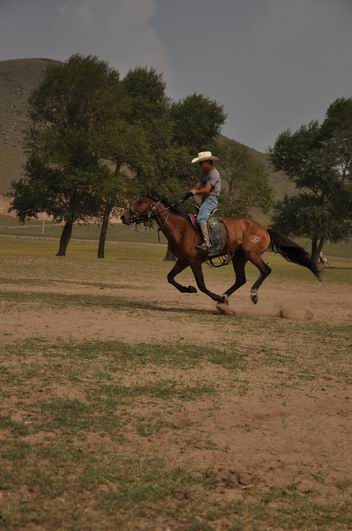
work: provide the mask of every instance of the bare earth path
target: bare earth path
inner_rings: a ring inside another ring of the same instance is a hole
[[[45,272],[42,261],[27,257],[27,267],[36,274],[26,276],[26,262],[15,272],[10,261],[1,280],[0,303],[0,400],[0,524],[9,529],[143,529],[152,530],[315,529],[351,529],[352,492],[352,396],[351,392],[352,312],[351,284],[271,279],[262,289],[257,307],[249,301],[250,282],[230,300],[236,316],[218,315],[215,304],[202,294],[182,295],[166,283],[157,261],[155,275],[127,261],[114,276],[114,264],[100,269],[86,264],[65,262],[66,270]],[[211,288],[221,293],[230,281],[213,277],[209,281]],[[187,285],[193,282],[188,274],[182,278]]]
[[[29,298],[19,312],[17,307],[6,304],[2,307],[1,330],[9,339],[28,338],[34,336],[62,337],[75,339],[102,338],[118,338],[131,342],[143,340],[175,340],[181,337],[186,340],[200,342],[217,341],[217,336],[208,317],[217,311],[215,304],[201,293],[193,295],[180,294],[163,279],[154,284],[136,283],[130,286],[128,277],[119,279],[119,284],[115,288],[113,283],[96,287],[85,283],[53,282],[50,286],[3,283],[1,287],[5,291],[68,295],[69,302],[74,302],[75,296],[91,295],[97,298],[110,297],[113,304],[113,298],[127,297],[138,302],[139,306],[133,310],[104,308],[104,302],[95,308],[94,303],[61,309],[43,308],[39,301],[32,305]],[[348,285],[284,281],[278,282],[270,281],[260,290],[260,301],[255,307],[249,299],[249,283],[230,299],[230,306],[239,316],[280,317],[296,321],[314,321],[324,323],[347,323],[352,321],[352,287]],[[227,327],[225,323],[221,327],[221,337],[231,334],[231,327]],[[225,288],[223,284],[213,282],[211,288],[220,292]],[[199,317],[196,331],[193,321],[188,319],[188,315],[194,315]]]

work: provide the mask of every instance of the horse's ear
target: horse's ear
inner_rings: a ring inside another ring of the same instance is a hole
[[[146,197],[150,198],[148,199],[153,199],[153,195],[152,190],[148,187],[145,193]]]
[[[157,192],[152,191],[148,191],[146,195],[147,195],[147,197],[155,201],[159,200],[159,194],[155,193]]]

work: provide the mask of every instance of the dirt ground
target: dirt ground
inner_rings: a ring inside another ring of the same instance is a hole
[[[218,338],[207,316],[217,312],[215,303],[203,294],[181,294],[163,279],[158,283],[145,285],[142,283],[131,285],[127,276],[117,286],[111,285],[97,287],[86,282],[71,284],[63,281],[51,283],[50,287],[45,285],[27,286],[16,284],[2,284],[2,290],[7,291],[66,294],[74,299],[75,295],[86,295],[114,297],[125,297],[140,302],[140,306],[133,311],[96,307],[66,307],[62,309],[41,308],[41,303],[22,305],[19,313],[16,306],[7,306],[1,317],[1,329],[8,339],[30,338],[43,335],[53,338],[90,339],[117,338],[130,342],[146,340],[160,341],[181,339],[203,343],[213,342],[231,335],[231,326],[226,327],[226,316]],[[227,318],[234,319],[238,316],[279,317],[290,320],[340,324],[352,322],[352,289],[350,285],[284,281],[286,282],[269,282],[261,288],[259,302],[256,306],[249,299],[249,283],[230,298],[230,307],[235,315]],[[196,328],[193,321],[187,319],[187,314],[201,316]],[[213,291],[222,292],[223,287],[219,282],[211,285]]]
[[[324,327],[335,326],[334,331],[352,322],[351,286],[297,281],[268,282],[261,290],[259,304],[253,305],[250,300],[248,284],[230,299],[230,306],[235,313],[230,316],[219,316],[214,303],[202,294],[180,294],[163,279],[157,283],[131,282],[127,275],[117,284],[96,285],[88,281],[71,283],[63,280],[49,283],[2,283],[5,300],[0,301],[1,334],[5,345],[28,339],[44,338],[49,341],[119,340],[131,345],[146,341],[156,344],[186,342],[202,347],[233,344],[237,349],[250,352],[251,361],[239,374],[205,360],[196,367],[186,370],[152,364],[133,373],[119,374],[116,378],[128,387],[139,384],[152,385],[171,380],[186,387],[197,382],[214,387],[216,393],[186,402],[173,408],[144,399],[130,409],[127,416],[153,424],[156,415],[163,419],[163,427],[142,437],[132,423],[128,426],[123,443],[108,438],[101,439],[113,452],[162,454],[173,467],[186,465],[192,470],[210,471],[216,482],[208,494],[208,503],[255,503],[254,489],[272,493],[273,489],[294,490],[297,495],[311,496],[315,504],[336,506],[352,501],[352,455],[349,444],[352,439],[350,369],[346,353],[348,339],[334,337],[331,344],[319,345]],[[84,394],[74,385],[52,383],[50,393],[80,400]],[[307,344],[308,325],[321,327],[312,340],[313,352]],[[210,529],[231,529],[229,519],[220,519]],[[162,520],[159,529],[189,529]],[[331,347],[334,358],[324,358],[324,362],[316,355]],[[135,528],[154,529],[152,524],[137,520]],[[96,445],[98,435],[91,433],[89,444]],[[220,283],[213,283],[212,289],[221,293]],[[306,529],[331,528],[307,524]],[[346,355],[339,358],[339,344]],[[11,300],[11,292],[16,292],[17,299]],[[348,529],[347,524],[335,528]],[[268,529],[281,528],[271,524]],[[289,528],[296,528],[292,521]]]

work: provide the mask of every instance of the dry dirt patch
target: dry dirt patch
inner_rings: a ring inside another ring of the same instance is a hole
[[[10,304],[4,299],[0,304],[2,335],[9,340],[39,336],[75,339],[104,338],[119,338],[131,342],[145,340],[173,340],[182,339],[205,343],[231,335],[231,322],[238,316],[279,317],[290,320],[335,323],[352,322],[352,298],[350,294],[351,286],[317,284],[298,282],[273,282],[261,290],[259,303],[255,306],[250,302],[248,290],[242,289],[230,299],[230,309],[234,310],[234,315],[224,316],[224,322],[221,326],[221,333],[217,333],[213,317],[216,313],[216,304],[202,294],[190,295],[179,294],[174,288],[162,284],[137,286],[124,288],[120,285],[116,287],[109,286],[103,290],[96,286],[55,284],[51,286],[27,286],[14,284],[2,286],[4,292],[30,293],[47,295],[52,293],[55,301],[55,295],[68,295],[66,308],[50,308],[46,302],[35,302],[35,295],[31,305],[28,297],[25,304]],[[119,307],[119,297],[127,298],[135,303],[134,307]],[[116,308],[104,307],[104,297],[108,298],[111,307],[116,299]],[[87,305],[84,299],[85,295],[94,297]],[[221,292],[222,286],[216,285],[212,288]],[[226,319],[230,321],[226,328]]]
[[[69,525],[77,518],[82,529],[104,524],[105,528],[151,529],[150,522],[157,522],[161,529],[213,529],[245,528],[249,521],[261,528],[295,527],[303,514],[306,519],[300,528],[331,529],[337,520],[336,509],[343,515],[342,530],[351,527],[345,507],[352,501],[350,473],[352,465],[349,441],[352,437],[349,345],[347,325],[352,314],[350,287],[299,282],[273,282],[262,289],[259,305],[252,306],[247,288],[240,291],[230,302],[237,312],[234,316],[217,316],[215,304],[202,295],[183,295],[164,284],[145,284],[142,280],[131,288],[120,284],[102,288],[96,285],[44,285],[6,284],[0,310],[2,340],[0,430],[2,463],[6,466],[8,490],[0,501],[0,512],[6,504],[5,522],[21,522],[22,528],[64,528],[60,519],[64,511]],[[178,360],[176,347],[181,341],[190,344],[184,357]],[[90,507],[91,522],[81,508]],[[21,513],[21,499],[26,499],[26,510]],[[221,291],[220,282],[211,288]],[[18,482],[31,486],[23,490]],[[33,514],[33,522],[23,520]]]

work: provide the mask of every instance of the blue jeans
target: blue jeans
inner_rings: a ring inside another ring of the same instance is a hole
[[[213,195],[207,197],[201,205],[198,212],[197,217],[197,221],[208,221],[211,212],[218,207],[218,197]]]

